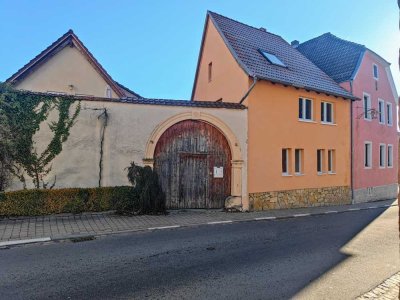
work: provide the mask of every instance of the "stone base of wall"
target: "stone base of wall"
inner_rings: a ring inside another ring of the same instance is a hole
[[[351,204],[351,189],[347,186],[340,186],[338,187],[312,188],[308,189],[302,189],[278,191],[271,192],[251,193],[249,195],[250,210],[257,211],[263,210],[295,208],[323,206],[336,205]]]
[[[361,203],[375,201],[392,199],[396,199],[398,194],[398,184],[396,183],[394,184],[386,185],[382,186],[378,186],[360,189],[357,189],[353,191],[353,202],[356,203]]]

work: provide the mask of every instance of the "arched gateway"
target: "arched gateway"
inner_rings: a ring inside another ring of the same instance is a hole
[[[163,189],[166,194],[168,208],[221,208],[225,206],[225,200],[230,196],[240,202],[242,198],[242,167],[243,163],[239,144],[235,136],[229,128],[220,120],[211,115],[200,112],[191,112],[177,115],[168,119],[155,128],[147,144],[144,164],[153,167],[158,174]]]
[[[231,189],[231,153],[229,145],[223,134],[216,128],[210,124],[203,121],[195,120],[186,120],[173,125],[164,132],[158,141],[155,149],[154,158],[154,168],[159,176],[160,182],[167,199],[167,206],[171,208],[224,208],[225,200],[230,195]]]

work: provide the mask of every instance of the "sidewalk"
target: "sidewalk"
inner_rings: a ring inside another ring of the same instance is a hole
[[[399,299],[400,295],[399,287],[400,285],[400,271],[392,276],[370,291],[359,297],[355,300],[379,299],[386,300],[394,300]]]
[[[229,213],[218,210],[186,210],[170,211],[169,215],[155,216],[120,216],[109,212],[105,213],[88,213],[76,215],[55,215],[35,217],[5,218],[0,219],[0,247],[11,245],[81,237],[96,236],[109,234],[147,230],[152,230],[211,224],[267,220],[296,217],[305,217],[313,215],[336,213],[365,209],[376,209],[382,207],[397,206],[397,200],[386,200],[377,202],[340,206],[333,206],[295,209],[260,211],[262,212],[238,213]]]

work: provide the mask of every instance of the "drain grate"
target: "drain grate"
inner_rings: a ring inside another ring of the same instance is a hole
[[[94,237],[96,236],[87,236],[83,237],[71,238],[70,241],[74,243],[89,241],[97,239]]]

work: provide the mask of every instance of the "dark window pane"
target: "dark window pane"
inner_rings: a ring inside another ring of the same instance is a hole
[[[297,149],[295,151],[295,171],[296,173],[300,173],[300,168],[301,164],[300,160],[301,158],[300,151],[301,150]]]
[[[287,173],[288,172],[287,163],[287,149],[282,149],[282,171],[283,173]]]
[[[366,96],[364,96],[364,112],[365,118],[368,118],[368,97]]]
[[[306,118],[307,120],[311,120],[312,119],[311,115],[312,117],[312,105],[311,100],[306,100]]]
[[[301,98],[299,98],[299,117],[300,119],[303,118],[303,99]]]
[[[387,104],[387,124],[391,125],[392,123],[392,116],[391,105]]]
[[[332,151],[330,151],[332,150],[328,151],[328,171],[331,172],[332,172]]]
[[[322,159],[321,150],[317,150],[317,172],[322,172]]]
[[[325,106],[323,102],[321,102],[321,121],[325,121],[325,115],[324,117],[325,109],[324,111]]]
[[[332,122],[332,104],[328,103],[326,105],[327,114],[327,118],[326,122]]]

